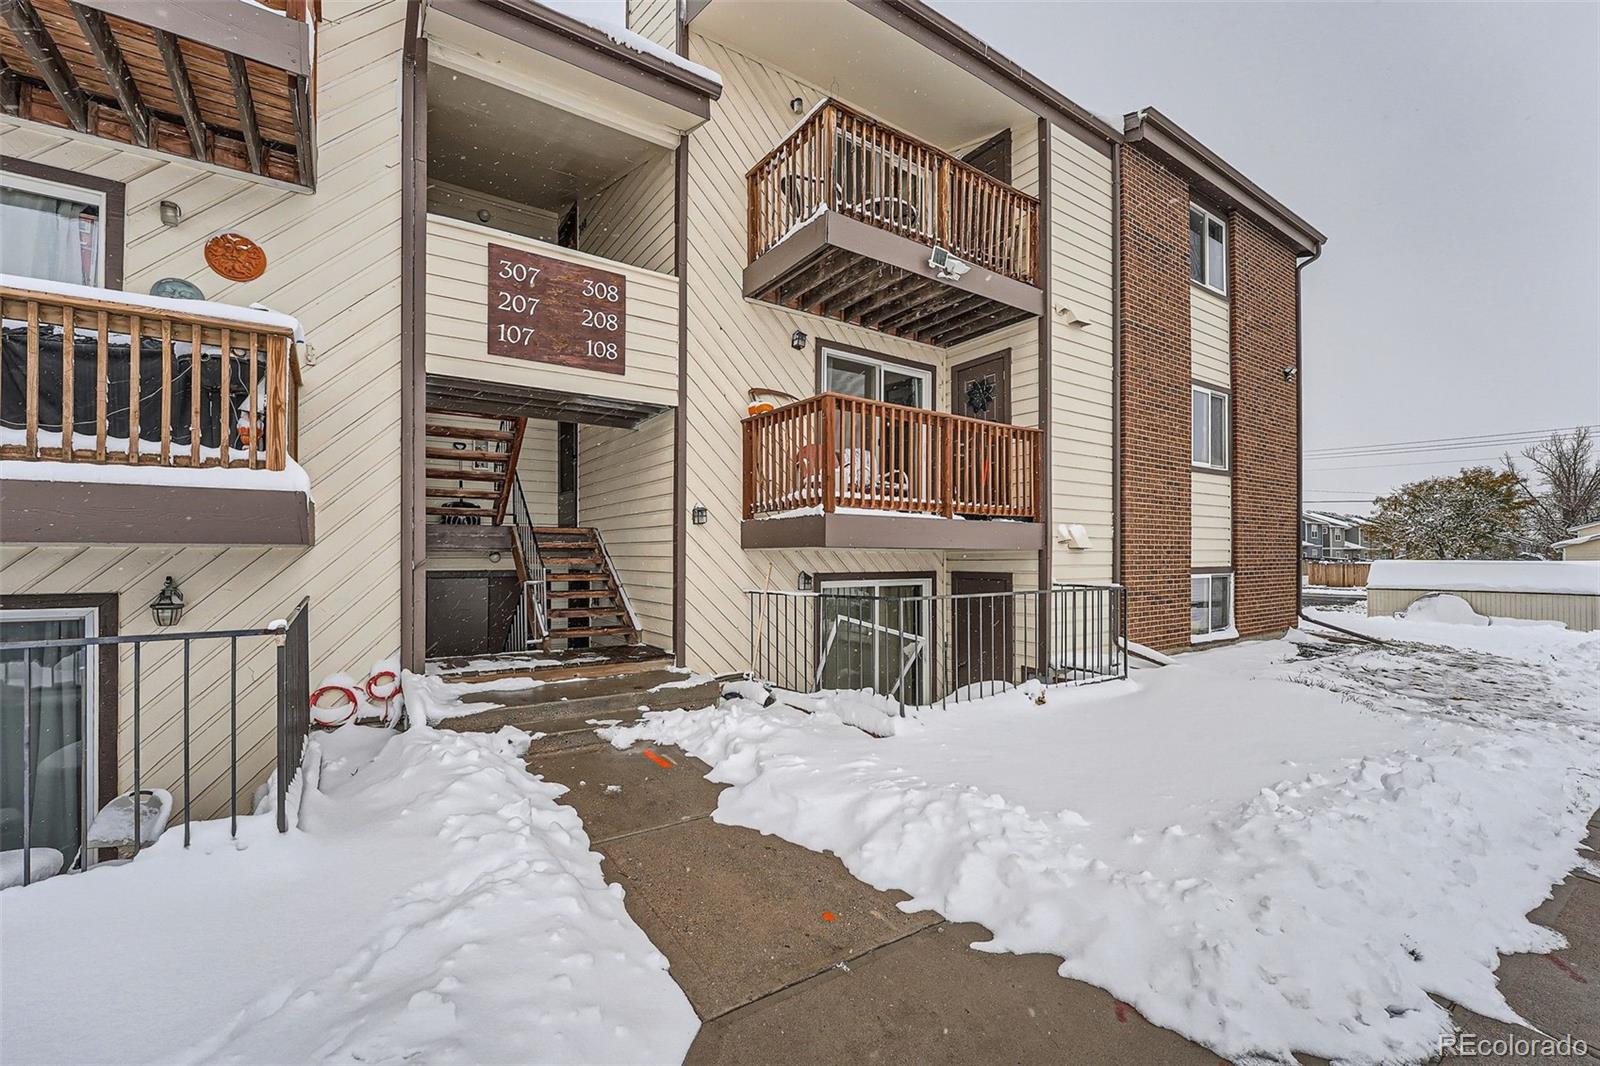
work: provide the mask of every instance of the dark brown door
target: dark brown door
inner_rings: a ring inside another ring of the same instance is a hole
[[[972,150],[963,157],[963,161],[997,180],[1009,184],[1011,180],[1011,129],[1006,129]]]
[[[952,412],[1004,424],[1010,421],[1009,349],[955,367],[952,371]]]
[[[954,680],[957,688],[982,682],[1014,682],[1013,599],[995,594],[1011,592],[1012,575],[1000,573],[952,572],[951,589],[954,596],[952,617],[953,633]]]
[[[514,616],[519,586],[515,573],[508,571],[440,571],[426,575],[426,657],[447,657],[496,653],[504,650]]]

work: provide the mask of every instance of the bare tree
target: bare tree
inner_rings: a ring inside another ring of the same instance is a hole
[[[1555,557],[1560,553],[1549,545],[1568,538],[1572,527],[1600,519],[1600,465],[1595,456],[1595,442],[1587,428],[1580,427],[1566,434],[1553,433],[1546,440],[1523,449],[1522,456],[1530,470],[1525,476],[1514,458],[1508,452],[1503,460],[1506,471],[1515,477],[1529,505],[1524,513],[1528,533],[1538,550],[1547,557]]]

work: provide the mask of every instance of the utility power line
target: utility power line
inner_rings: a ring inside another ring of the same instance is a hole
[[[1553,435],[1565,438],[1577,429],[1600,430],[1600,423],[1579,426],[1555,427],[1550,429],[1467,436],[1434,438],[1376,444],[1357,445],[1310,449],[1305,453],[1307,458],[1338,458],[1363,455],[1400,454],[1411,452],[1445,451],[1472,448],[1512,446],[1540,442]]]

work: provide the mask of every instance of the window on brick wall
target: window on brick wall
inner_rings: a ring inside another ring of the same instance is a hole
[[[1226,293],[1226,223],[1215,215],[1196,205],[1190,205],[1190,242],[1191,280],[1220,293]]]
[[[1233,622],[1233,574],[1224,572],[1191,574],[1191,640],[1219,639],[1234,635]]]
[[[1199,385],[1192,385],[1192,462],[1195,466],[1216,470],[1227,470],[1229,462],[1228,448],[1229,436],[1229,397],[1227,393]]]

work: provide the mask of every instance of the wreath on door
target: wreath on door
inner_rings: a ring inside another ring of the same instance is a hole
[[[970,381],[966,389],[966,404],[969,412],[976,415],[982,415],[988,412],[993,400],[995,389],[995,384],[991,378],[982,378]]]

